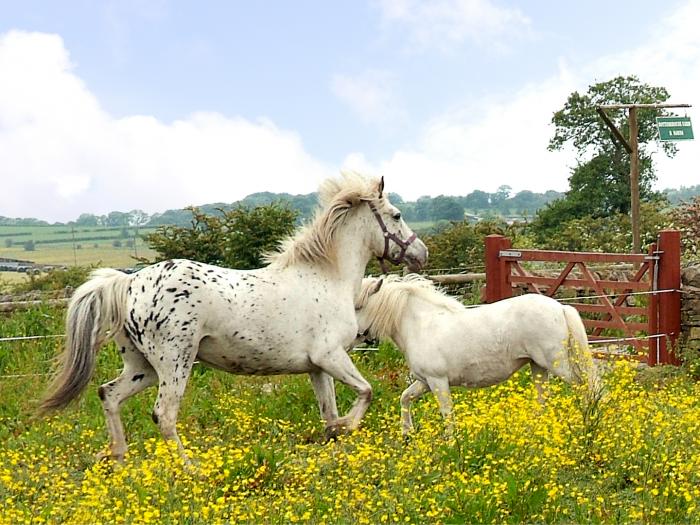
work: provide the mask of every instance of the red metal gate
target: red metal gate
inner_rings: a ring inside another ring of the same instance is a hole
[[[581,312],[600,314],[598,318],[583,318],[591,343],[610,341],[610,336],[602,335],[604,330],[616,330],[625,334],[614,341],[629,343],[636,348],[637,358],[651,364],[679,364],[673,351],[680,329],[680,232],[673,230],[666,230],[659,233],[658,242],[650,246],[648,254],[632,254],[550,251],[512,248],[510,239],[499,235],[491,235],[486,238],[486,302],[492,302],[513,296],[513,287],[524,286],[530,292],[553,296],[562,288],[573,288],[590,292],[567,303]],[[601,279],[590,267],[591,263],[629,263],[635,270],[632,278],[624,280]],[[566,264],[557,277],[534,275],[520,263],[526,261],[534,261]],[[628,298],[636,295],[648,295],[647,306],[626,305]]]

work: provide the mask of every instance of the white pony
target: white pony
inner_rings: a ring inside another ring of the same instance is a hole
[[[231,270],[187,260],[171,260],[149,266],[132,275],[106,269],[94,271],[91,279],[76,290],[67,310],[67,342],[60,370],[40,408],[44,410],[64,407],[84,390],[94,372],[97,350],[110,337],[116,341],[125,364],[120,376],[98,388],[110,437],[110,453],[101,455],[122,461],[127,447],[119,411],[123,401],[150,386],[158,384],[158,394],[152,416],[165,438],[176,441],[181,454],[186,457],[175,427],[178,410],[195,359],[232,373],[265,375],[309,373],[329,437],[357,428],[372,398],[372,389],[346,354],[358,332],[353,300],[359,293],[366,264],[373,255],[419,268],[427,259],[427,249],[403,221],[400,213],[383,194],[383,180],[368,180],[356,174],[343,174],[343,178],[326,180],[319,189],[320,209],[312,223],[282,243],[279,252],[269,256],[269,266],[251,271]],[[357,393],[357,400],[345,417],[338,418],[333,379],[343,382]]]
[[[416,275],[404,277],[364,278],[362,290],[356,301],[360,337],[377,338],[391,338],[405,355],[415,381],[401,395],[402,428],[405,435],[414,430],[409,407],[412,401],[430,390],[435,394],[443,417],[448,420],[448,431],[452,431],[450,386],[484,387],[503,382],[529,362],[540,401],[542,397],[541,380],[550,372],[571,383],[587,382],[590,389],[597,385],[584,326],[577,311],[572,307],[562,305],[553,299],[537,294],[529,294],[474,308],[468,308],[437,290],[431,282]]]

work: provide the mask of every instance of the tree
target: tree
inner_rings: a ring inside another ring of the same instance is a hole
[[[145,225],[149,222],[150,218],[148,214],[142,210],[134,209],[128,213],[128,222],[129,226],[135,227],[137,229]]]
[[[432,201],[432,209],[431,218],[436,221],[441,219],[455,221],[460,221],[464,219],[464,208],[459,204],[455,198],[442,195],[435,197]]]
[[[508,207],[507,202],[510,196],[512,190],[511,186],[507,185],[501,185],[495,193],[491,194],[490,198],[492,206],[502,212],[507,212]]]
[[[116,227],[123,226],[128,226],[130,217],[129,213],[114,211],[108,214],[105,221],[106,226]]]
[[[98,217],[93,214],[87,213],[83,213],[75,220],[75,225],[86,226],[96,226],[99,224]]]
[[[561,200],[552,202],[538,213],[532,229],[540,237],[551,237],[564,222],[576,218],[589,217],[598,218],[620,213],[625,214],[629,212],[631,204],[629,174],[630,170],[630,158],[622,144],[617,141],[596,111],[597,106],[606,104],[659,103],[666,101],[670,96],[666,89],[641,83],[636,76],[616,78],[590,86],[585,94],[573,93],[569,96],[563,108],[554,114],[552,121],[555,126],[555,132],[548,147],[551,151],[560,150],[572,145],[577,153],[577,164],[573,169],[569,180],[570,188]],[[662,110],[647,109],[638,112],[638,130],[640,173],[640,201],[647,202],[658,200],[660,196],[652,191],[652,184],[655,179],[654,166],[648,145],[657,138],[655,119],[662,114]],[[610,118],[625,136],[629,136],[628,122],[624,111],[619,111],[615,114],[609,114]],[[676,149],[672,143],[663,143],[661,147],[668,156],[674,156]]]
[[[464,207],[476,213],[480,210],[487,210],[490,206],[490,197],[488,193],[480,190],[475,190],[465,197],[464,202]]]
[[[161,226],[153,233],[147,235],[143,238],[158,254],[157,261],[172,258],[185,258],[232,268],[247,269],[257,268],[264,265],[263,255],[277,247],[280,240],[293,232],[297,213],[285,205],[278,203],[273,203],[268,205],[251,208],[240,206],[230,210],[220,210],[217,215],[209,215],[194,207],[187,208],[192,215],[191,224],[187,227],[169,225]]]

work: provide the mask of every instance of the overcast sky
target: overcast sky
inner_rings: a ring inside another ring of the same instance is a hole
[[[0,215],[66,221],[81,214],[142,209],[149,213],[209,202],[231,202],[257,191],[307,193],[315,190],[320,180],[345,168],[386,176],[387,189],[412,200],[422,195],[464,195],[476,189],[492,192],[505,183],[516,190],[566,190],[573,154],[547,152],[552,113],[563,106],[569,93],[618,75],[636,74],[643,82],[668,88],[672,102],[700,104],[700,1],[592,0],[581,2],[482,0],[187,1],[0,0]],[[658,188],[700,184],[700,148],[697,141],[680,143],[676,159],[658,162]],[[686,112],[700,129],[697,107]]]

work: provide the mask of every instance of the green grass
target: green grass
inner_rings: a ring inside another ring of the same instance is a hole
[[[540,408],[526,369],[503,385],[483,390],[454,390],[456,439],[446,439],[435,401],[429,396],[413,404],[417,431],[407,444],[400,435],[398,398],[406,383],[407,370],[399,353],[390,344],[382,344],[379,352],[352,353],[353,360],[374,388],[375,397],[359,432],[330,443],[323,442],[323,427],[308,379],[304,376],[241,377],[196,365],[182,405],[178,429],[197,465],[185,468],[163,444],[150,415],[156,394],[154,388],[126,402],[122,411],[131,451],[125,467],[95,465],[93,457],[106,444],[106,431],[95,387],[119,374],[120,358],[112,344],[100,352],[96,376],[79,403],[48,419],[37,419],[33,412],[61,340],[0,343],[0,458],[0,523],[63,522],[192,523],[260,522],[365,523],[698,523],[700,492],[700,387],[678,368],[640,379],[633,369],[619,364],[606,379],[606,397],[596,404],[583,407],[581,393],[556,380],[551,383],[547,405]],[[63,333],[61,310],[43,307],[1,318],[0,337]],[[355,396],[342,386],[337,389],[341,412],[348,408]]]
[[[141,236],[154,231],[154,229],[140,229],[135,241],[135,247],[126,247],[127,241],[134,241],[134,229],[126,229],[127,237],[123,236],[124,228],[80,227],[72,231],[68,226],[0,226],[0,258],[9,258],[32,261],[41,264],[51,264],[71,266],[101,264],[105,266],[128,267],[135,265],[134,256],[145,257],[152,257],[155,253],[146,246]],[[29,241],[34,241],[34,250],[25,250],[25,244]],[[113,246],[114,241],[118,241],[123,245],[119,247]],[[7,245],[8,241],[12,241],[11,246]]]

